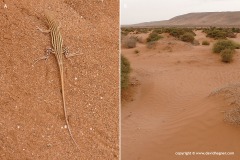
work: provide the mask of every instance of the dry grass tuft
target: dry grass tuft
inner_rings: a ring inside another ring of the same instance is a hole
[[[210,45],[210,43],[209,42],[205,40],[205,41],[202,42],[202,45]]]
[[[180,39],[185,42],[188,42],[193,43],[194,39],[194,35],[191,33],[188,32],[184,33],[184,34],[180,36]]]
[[[232,49],[232,50],[236,49],[236,43],[230,40],[219,40],[214,44],[213,48],[213,52],[216,53],[221,53],[222,50],[228,49]]]
[[[137,38],[133,36],[129,37],[127,36],[122,40],[122,44],[124,48],[135,48],[136,47],[137,39]]]
[[[149,41],[151,42],[147,42],[147,48],[150,49],[155,49],[157,45],[157,42],[155,41]]]
[[[131,70],[130,63],[127,58],[125,58],[122,54],[121,57],[121,89],[124,89],[128,87],[129,83],[129,75]]]
[[[155,32],[151,32],[153,33],[150,33],[148,39],[147,37],[147,42],[150,42],[157,41],[162,38],[164,38],[162,36]]]
[[[235,50],[231,49],[225,49],[221,51],[221,54],[222,62],[229,63],[232,61],[233,55]]]
[[[235,124],[240,125],[240,107],[235,107],[237,108],[233,108],[226,112],[224,116],[224,120],[227,122]]]
[[[238,83],[236,84],[231,84],[221,88],[215,90],[209,95],[210,97],[214,96],[221,97],[221,99],[225,99],[228,103],[227,102],[227,106],[223,107],[226,108],[224,115],[224,121],[228,122],[229,123],[240,125],[240,84]]]

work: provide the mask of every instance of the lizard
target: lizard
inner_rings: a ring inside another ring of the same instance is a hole
[[[44,59],[47,60],[51,52],[52,53],[54,54],[57,61],[58,66],[60,74],[61,87],[62,99],[63,104],[64,116],[68,131],[71,138],[73,142],[79,150],[80,150],[78,145],[72,134],[72,132],[70,128],[69,123],[67,116],[66,102],[65,98],[64,81],[64,74],[63,59],[63,55],[64,53],[66,58],[67,58],[71,56],[77,55],[79,54],[75,54],[69,55],[68,52],[64,49],[63,48],[63,40],[62,36],[60,32],[60,23],[53,18],[49,13],[45,13],[44,15],[45,15],[49,29],[48,27],[48,30],[44,30],[38,27],[36,28],[40,31],[44,33],[50,33],[51,38],[51,42],[52,48],[48,48],[45,56],[38,59],[37,59],[35,63],[40,60]]]

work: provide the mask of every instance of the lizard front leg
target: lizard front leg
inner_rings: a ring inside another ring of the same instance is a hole
[[[46,47],[45,56],[38,58],[33,61],[35,61],[32,66],[34,66],[38,61],[43,60],[47,61],[51,53],[54,53],[54,50],[52,48],[48,47],[47,49]]]
[[[37,26],[36,28],[38,28],[36,29],[43,33],[50,33],[50,32],[49,28],[48,30],[41,29],[41,28]]]

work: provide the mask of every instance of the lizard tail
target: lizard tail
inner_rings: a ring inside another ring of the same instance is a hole
[[[64,85],[63,70],[63,64],[59,66],[60,70],[61,78],[62,94],[63,106],[64,111],[64,115],[68,131],[71,138],[74,143],[78,149],[79,151],[80,149],[80,148],[73,136],[70,127],[67,117],[67,112],[65,98]]]

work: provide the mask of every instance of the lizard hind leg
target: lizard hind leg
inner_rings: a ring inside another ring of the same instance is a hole
[[[70,55],[69,50],[69,48],[68,47],[64,47],[63,49],[63,53],[65,56],[67,58],[75,56],[81,55],[84,53],[71,53]]]

